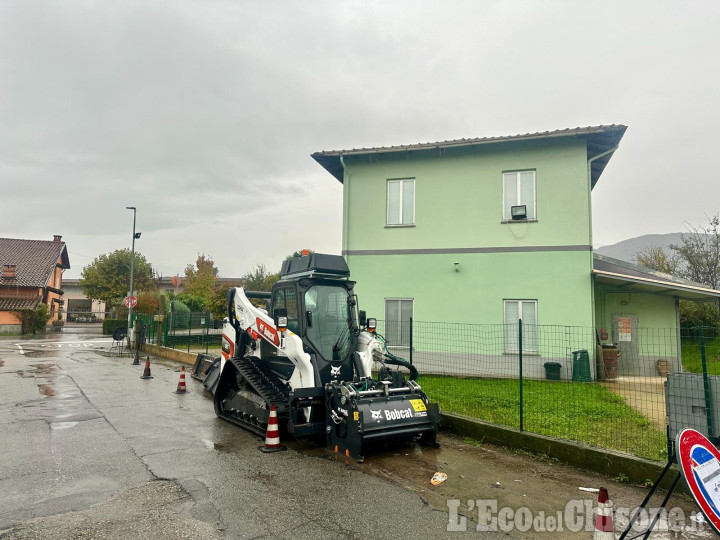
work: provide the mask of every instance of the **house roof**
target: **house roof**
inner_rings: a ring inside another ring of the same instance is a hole
[[[4,298],[0,297],[0,311],[10,311],[33,310],[40,304],[43,297],[37,296],[29,298],[20,297]]]
[[[627,128],[626,126],[613,124],[596,126],[570,128],[559,130],[504,136],[460,139],[404,145],[343,150],[321,151],[310,155],[314,159],[339,181],[343,182],[343,166],[341,158],[347,156],[399,153],[404,152],[426,152],[443,149],[536,140],[564,138],[584,138],[587,142],[587,152],[588,160],[596,158],[591,164],[591,184],[593,188],[613,154],[612,150],[616,148]]]
[[[702,300],[709,300],[720,297],[720,291],[712,289],[702,284],[680,278],[599,254],[593,252],[593,274],[597,281],[621,287],[629,292],[647,292],[661,295],[674,296],[684,299],[697,301]]]
[[[3,278],[0,273],[0,286],[29,287],[45,287],[59,259],[61,268],[65,269],[70,268],[68,255],[65,243],[60,241],[26,240],[22,239],[0,238],[0,271],[4,265],[16,265],[16,278]]]

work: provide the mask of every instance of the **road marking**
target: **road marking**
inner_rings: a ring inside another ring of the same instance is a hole
[[[22,346],[20,344],[16,344],[16,345],[19,349],[19,353],[22,355],[26,354],[25,353]]]
[[[14,344],[18,347],[20,354],[25,354],[24,350],[26,349],[30,350],[35,347],[40,348],[62,349],[64,345],[70,348],[79,348],[83,347],[87,348],[91,348],[96,344],[103,344],[112,343],[112,340],[94,340],[92,341],[78,342],[60,341],[36,343],[26,343],[24,348],[20,343]]]

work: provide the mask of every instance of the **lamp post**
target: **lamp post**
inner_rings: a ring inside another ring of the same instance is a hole
[[[134,249],[135,239],[140,237],[140,233],[136,233],[135,229],[136,227],[136,207],[129,206],[125,208],[133,210],[133,230],[132,243],[131,258],[130,281],[130,287],[128,309],[128,340],[130,340],[130,334],[132,310],[133,285],[134,271]]]

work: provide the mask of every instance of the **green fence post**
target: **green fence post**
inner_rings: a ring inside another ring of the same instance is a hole
[[[523,359],[522,354],[523,349],[522,342],[522,319],[519,319],[518,326],[518,346],[519,368],[519,428],[522,433],[524,428],[523,415],[523,368],[522,363]]]
[[[409,322],[409,359],[410,365],[413,365],[413,319],[414,318],[410,317]]]
[[[190,350],[190,345],[192,337],[192,323],[193,313],[190,313],[189,321],[188,340],[188,344],[187,351],[189,354]]]
[[[205,315],[205,343],[206,349],[205,353],[207,354],[208,353],[209,341],[208,332],[209,334],[209,326],[208,328],[210,317],[208,312],[206,312]]]
[[[706,355],[702,322],[698,324],[699,334],[701,358],[703,375],[704,394],[705,400],[706,418],[708,437],[713,438],[714,437],[713,416],[711,393],[707,370]]]

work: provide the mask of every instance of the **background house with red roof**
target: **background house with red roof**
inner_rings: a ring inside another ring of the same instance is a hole
[[[0,275],[0,334],[21,332],[22,310],[34,310],[42,303],[47,304],[51,315],[51,321],[57,320],[63,307],[62,274],[64,270],[70,268],[68,253],[61,236],[55,235],[52,241],[0,238],[0,267],[3,271]]]

